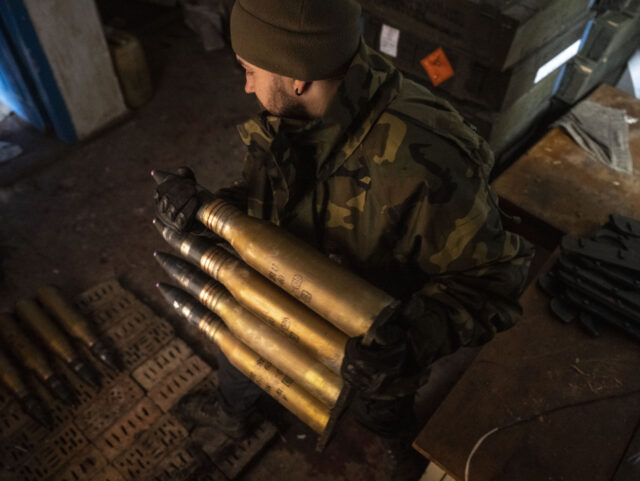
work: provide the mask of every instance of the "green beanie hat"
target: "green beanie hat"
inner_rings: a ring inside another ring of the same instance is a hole
[[[331,78],[340,72],[354,56],[358,48],[361,35],[360,18],[361,10],[359,4],[353,0],[236,0],[231,13],[230,28],[232,47],[236,54],[251,64],[271,72],[293,78],[297,80],[310,81]]]

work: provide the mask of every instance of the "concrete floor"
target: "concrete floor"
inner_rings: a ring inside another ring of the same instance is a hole
[[[243,73],[236,65],[231,50],[205,53],[194,35],[177,21],[145,33],[142,37],[155,82],[155,94],[151,102],[135,112],[126,120],[91,140],[75,146],[66,146],[50,136],[39,133],[13,115],[0,123],[0,140],[18,143],[26,151],[23,155],[0,166],[0,311],[11,311],[16,300],[31,296],[43,284],[54,283],[71,297],[99,282],[115,277],[163,316],[172,317],[154,287],[155,282],[167,279],[152,257],[154,249],[168,250],[152,225],[154,183],[149,175],[151,169],[173,170],[182,165],[192,166],[200,183],[212,190],[228,184],[239,175],[244,152],[235,126],[256,110],[255,99],[244,94]],[[315,436],[309,429],[283,410],[276,409],[276,420],[282,434],[240,479],[385,480],[380,443],[377,439],[347,417],[323,455],[314,452]],[[432,412],[455,378],[474,354],[466,352],[457,360],[448,361],[447,375],[435,373],[436,381],[423,406],[424,413]]]

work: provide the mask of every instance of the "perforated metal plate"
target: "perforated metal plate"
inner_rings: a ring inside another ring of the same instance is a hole
[[[52,397],[40,383],[33,383],[34,393],[38,395],[51,414],[54,426],[53,431],[41,425],[22,411],[17,401],[13,400],[0,411],[0,419],[2,419],[2,429],[0,433],[0,468],[14,468],[27,459],[47,436],[51,435],[56,429],[65,425],[73,419],[73,409]]]
[[[109,460],[113,460],[125,449],[132,444],[137,434],[147,429],[162,416],[162,411],[156,406],[150,398],[144,396],[134,408],[119,419],[93,443],[99,447],[103,455]]]
[[[79,350],[84,357],[91,365],[94,370],[98,372],[101,378],[102,388],[110,385],[118,378],[121,373],[117,371],[110,369],[92,354],[89,349],[84,346],[79,346]],[[105,338],[105,336],[101,334],[101,338]]]
[[[63,375],[70,386],[75,392],[78,403],[77,409],[81,409],[90,403],[99,396],[100,390],[88,385],[83,381],[65,364],[58,359],[55,359],[55,371]],[[91,362],[92,366],[95,363]]]
[[[40,398],[51,414],[53,423],[56,428],[64,425],[73,420],[75,414],[76,408],[65,404],[61,401],[53,397],[45,387],[39,383],[33,383],[34,391]],[[76,380],[79,384],[82,381]],[[88,390],[92,388],[87,387]],[[47,434],[51,434],[48,431]]]
[[[120,319],[109,323],[104,332],[114,343],[118,347],[125,345],[132,339],[138,336],[152,324],[156,320],[157,316],[147,306],[137,303],[135,305],[121,313]]]
[[[47,435],[48,431],[34,421],[29,420],[10,436],[3,438],[0,444],[0,469],[12,469],[17,467],[29,457],[40,444]]]
[[[160,382],[155,385],[148,395],[164,412],[168,412],[175,403],[190,390],[204,379],[211,372],[211,368],[200,358],[195,355],[190,358],[182,362],[180,366],[171,373]]]
[[[24,412],[17,401],[13,400],[3,407],[3,408],[0,412],[0,437],[5,438],[10,436],[30,419]]]
[[[51,479],[51,481],[93,481],[96,475],[102,471],[107,465],[107,460],[96,447],[90,447],[79,455],[74,458],[69,464]]]
[[[148,429],[140,433],[135,443],[116,459],[113,464],[127,481],[137,481],[145,478],[158,464],[170,449],[181,444],[188,434],[186,430],[172,415],[165,414],[158,422]]]
[[[132,372],[132,376],[144,389],[149,390],[158,382],[174,370],[186,359],[193,354],[191,350],[181,339],[175,338],[150,359],[146,361]]]
[[[72,458],[76,456],[88,446],[88,441],[80,432],[74,424],[70,423],[55,434],[44,441],[31,458],[17,469],[18,478],[22,481],[40,481],[46,479],[58,471]]]
[[[124,364],[127,369],[134,369],[150,358],[156,353],[174,337],[174,332],[172,327],[165,321],[158,319],[158,322],[154,322],[152,326],[150,326],[137,338],[121,350],[121,354]]]
[[[149,308],[133,297],[118,297],[94,310],[87,315],[93,322],[96,327],[101,331],[103,331],[117,323],[129,314],[130,311],[136,311],[148,309]]]
[[[92,440],[96,438],[142,398],[144,394],[142,390],[127,374],[123,374],[119,380],[111,386],[97,399],[78,413],[75,417],[75,422],[79,429],[84,433],[87,438]]]
[[[99,396],[105,388],[112,384],[119,373],[111,371],[100,364],[98,360],[89,355],[88,351],[82,346],[78,346],[78,352],[82,354],[86,362],[96,371],[102,375],[101,379],[103,386],[99,388],[95,388],[88,385],[77,376],[67,365],[57,358],[54,361],[55,365],[54,370],[64,376],[70,386],[75,392],[78,403],[77,410],[81,410]]]
[[[195,471],[200,467],[200,461],[195,455],[194,451],[182,447],[167,454],[154,470],[152,475],[149,478],[150,481],[186,481],[190,480]]]
[[[111,466],[107,466],[103,471],[94,476],[93,481],[125,481],[125,479],[115,467]]]
[[[235,479],[240,473],[257,454],[264,449],[268,442],[276,435],[277,431],[274,425],[269,422],[264,421],[249,437],[241,443],[236,443],[229,440],[217,448],[215,444],[203,446],[203,449],[222,473],[229,479]]]
[[[74,300],[76,307],[82,312],[86,313],[91,312],[103,305],[111,302],[117,298],[133,298],[132,294],[124,289],[116,279],[112,279],[97,285],[85,291],[76,297]]]

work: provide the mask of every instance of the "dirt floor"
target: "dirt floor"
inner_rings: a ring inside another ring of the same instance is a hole
[[[212,190],[227,185],[239,175],[244,152],[235,126],[256,110],[255,99],[244,94],[243,73],[238,67],[230,50],[206,53],[195,36],[178,19],[147,30],[141,35],[148,57],[155,84],[155,95],[151,101],[122,122],[90,140],[71,147],[31,128],[13,114],[0,124],[0,140],[17,143],[25,150],[23,155],[0,166],[0,311],[11,311],[17,299],[33,296],[37,288],[45,284],[56,284],[71,297],[95,284],[114,277],[162,315],[172,318],[154,286],[155,282],[168,280],[151,256],[155,248],[169,251],[151,223],[153,216],[152,196],[156,186],[149,175],[150,169],[173,170],[185,164],[193,168],[200,183]],[[347,418],[323,455],[314,452],[315,435],[305,426],[279,409],[277,422],[282,434],[240,479],[385,480],[381,446],[376,438]],[[444,392],[451,383],[451,376],[443,376],[432,390]],[[449,371],[458,372],[472,354],[464,354],[462,362],[452,361]],[[423,409],[430,412],[435,406],[432,396]]]

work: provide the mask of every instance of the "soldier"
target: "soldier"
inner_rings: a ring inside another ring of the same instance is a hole
[[[449,104],[405,77],[361,39],[360,6],[353,0],[236,0],[231,17],[231,45],[246,73],[245,93],[254,94],[262,105],[262,112],[239,127],[240,135],[248,150],[242,182],[217,194],[237,203],[252,216],[269,220],[289,231],[405,303],[403,310],[369,348],[358,338],[349,340],[341,374],[357,391],[353,412],[359,421],[386,440],[392,454],[406,453],[415,427],[411,416],[414,393],[427,379],[430,364],[460,347],[484,344],[497,332],[512,327],[522,313],[518,301],[525,282],[533,250],[525,240],[503,229],[495,195],[487,183],[494,158],[488,146]],[[260,391],[221,357],[219,397],[221,427],[231,435],[240,436]],[[195,214],[199,205],[195,180],[189,175],[175,175],[159,186],[156,193],[157,216],[166,224],[181,230],[198,230]],[[411,479],[406,473],[394,479]]]

